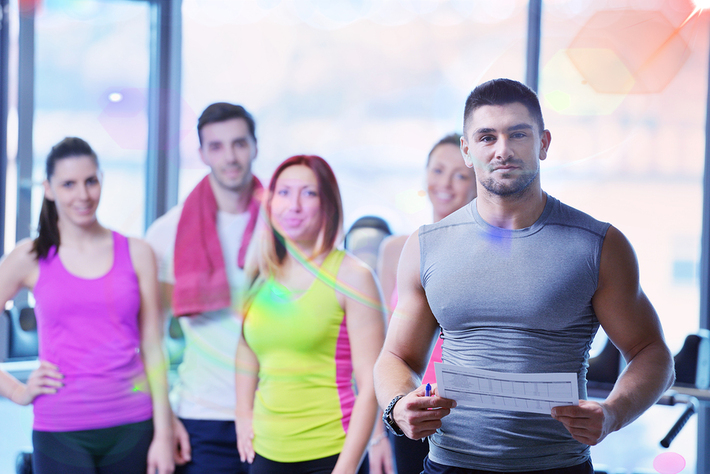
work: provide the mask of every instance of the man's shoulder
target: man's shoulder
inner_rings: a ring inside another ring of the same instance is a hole
[[[474,223],[474,218],[471,211],[472,204],[470,203],[453,212],[439,221],[435,223],[421,226],[419,230],[419,235],[421,236],[425,234],[445,228],[452,227]]]
[[[167,241],[174,240],[176,234],[179,221],[182,212],[183,204],[181,203],[172,208],[152,223],[146,231],[145,238],[155,250],[156,245],[166,245]]]
[[[550,196],[548,197],[555,201],[553,211],[550,222],[552,223],[574,227],[579,227],[595,233],[605,234],[610,224],[599,220],[587,213],[581,210],[566,204]]]

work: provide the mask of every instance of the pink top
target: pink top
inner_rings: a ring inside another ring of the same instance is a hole
[[[435,346],[433,350],[426,370],[422,380],[422,384],[432,383],[431,384],[436,383],[435,362],[442,362],[442,348],[443,340],[440,335],[437,339]],[[390,307],[395,308],[398,300],[398,294],[395,286],[390,299]]]
[[[139,320],[140,298],[138,281],[130,257],[128,239],[113,231],[114,251],[112,268],[104,275],[93,280],[77,277],[66,270],[57,254],[56,248],[51,249],[47,257],[39,260],[39,277],[33,292],[36,302],[35,308],[39,342],[39,358],[57,365],[64,376],[63,385],[55,394],[41,395],[34,400],[34,429],[40,431],[72,431],[104,428],[148,420],[152,417],[152,404],[140,350]]]

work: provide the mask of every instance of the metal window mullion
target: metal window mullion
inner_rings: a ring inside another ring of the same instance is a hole
[[[35,72],[35,16],[34,11],[25,11],[20,14],[19,31],[18,99],[18,138],[17,161],[17,197],[16,240],[18,241],[31,235],[31,205],[33,162],[33,135]]]
[[[538,92],[540,51],[541,47],[541,31],[542,9],[542,0],[529,0],[528,17],[527,43],[526,62],[526,85],[536,92]]]
[[[153,0],[151,7],[151,64],[149,84],[148,111],[149,133],[146,169],[145,222],[146,229],[157,217],[163,214],[177,202],[179,163],[180,84],[181,26],[181,0]]]
[[[16,162],[17,166],[17,194],[16,241],[32,236],[31,213],[33,165],[34,158],[33,145],[33,136],[35,76],[35,10],[27,10],[20,13],[19,18],[19,37],[18,90],[17,105],[18,113],[18,134]],[[28,305],[28,290],[22,290],[14,297],[14,304],[20,308]]]
[[[708,67],[706,106],[705,143],[705,159],[703,183],[703,204],[700,261],[700,304],[699,327],[705,329],[710,329],[710,140],[707,139],[710,135],[710,50],[708,51]],[[701,402],[698,414],[697,455],[697,467],[696,472],[701,473],[710,472],[710,451],[707,447],[710,440],[710,405],[706,402]]]
[[[8,146],[7,125],[8,121],[9,99],[9,35],[9,0],[0,0],[0,255],[4,254],[5,233],[6,197],[6,183],[8,158],[7,156]]]

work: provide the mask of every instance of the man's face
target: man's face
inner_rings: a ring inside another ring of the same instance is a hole
[[[225,121],[207,124],[201,130],[202,143],[200,154],[202,161],[211,168],[211,173],[219,186],[230,191],[240,191],[246,188],[251,180],[251,165],[257,153],[257,146],[249,131],[247,122],[239,117]]]
[[[462,152],[468,165],[475,168],[478,182],[486,190],[492,194],[500,196],[520,195],[530,187],[539,177],[539,160],[545,160],[551,137],[548,130],[539,131],[538,126],[525,106],[518,102],[510,104],[478,107],[473,113],[468,124],[466,135],[462,139]]]

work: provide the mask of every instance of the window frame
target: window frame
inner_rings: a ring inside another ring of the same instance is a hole
[[[7,131],[9,107],[9,94],[8,85],[9,73],[8,69],[9,65],[9,0],[0,0],[0,84],[6,85],[0,88],[0,256],[6,252],[4,248],[6,195],[7,189],[6,182],[8,138]]]

